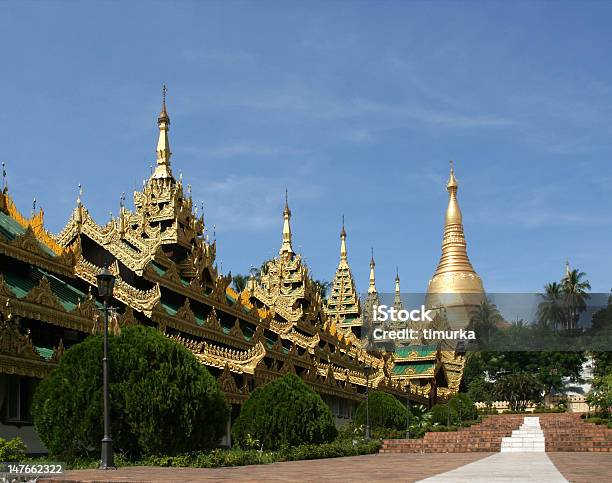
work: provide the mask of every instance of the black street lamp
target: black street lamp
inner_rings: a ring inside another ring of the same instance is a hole
[[[108,313],[110,309],[108,303],[112,297],[115,280],[115,277],[105,265],[101,272],[96,276],[98,285],[98,294],[103,300],[104,305],[103,309],[104,313],[104,334],[103,357],[103,391],[104,413],[104,435],[102,440],[101,455],[101,469],[114,469],[112,441],[110,427],[109,375],[108,356]]]
[[[409,394],[410,396],[410,391],[409,384],[407,388],[406,407],[407,414],[406,431],[406,439],[410,439],[410,401]]]
[[[365,436],[366,440],[370,440],[370,432],[369,409],[369,378],[370,372],[372,368],[366,364],[363,369],[366,376],[366,419]]]

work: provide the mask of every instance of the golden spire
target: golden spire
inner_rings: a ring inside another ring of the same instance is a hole
[[[396,267],[395,287],[395,293],[396,295],[400,293],[400,280],[399,276],[398,267]]]
[[[394,306],[397,310],[403,309],[403,305],[401,299],[400,280],[398,267],[396,267],[395,287]]]
[[[342,215],[342,227],[340,235],[341,243],[340,255],[341,259],[341,264],[346,264],[347,262],[347,258],[346,237],[347,237],[345,229],[344,220],[344,215]]]
[[[170,121],[166,108],[166,95],[167,89],[165,85],[163,85],[162,92],[162,109],[158,117],[159,137],[157,147],[157,164],[151,178],[172,178],[172,174],[170,166],[171,151],[170,150],[168,133],[169,129]]]
[[[458,183],[454,173],[453,162],[451,161],[450,174],[447,186],[447,190],[449,194],[449,200],[445,218],[445,225],[442,246],[442,254],[437,269],[429,284],[428,293],[484,293],[482,282],[474,270],[468,257],[462,222],[462,216],[457,199]]]
[[[372,247],[371,252],[372,252],[370,264],[370,275],[368,293],[377,293],[377,290],[375,284],[375,263],[373,253],[373,249]]]
[[[288,190],[286,189],[285,205],[283,213],[284,222],[283,227],[283,242],[279,254],[293,254],[292,243],[291,231],[290,224],[291,212],[288,205]]]

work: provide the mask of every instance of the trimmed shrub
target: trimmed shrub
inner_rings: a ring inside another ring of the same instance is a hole
[[[396,397],[384,392],[375,390],[369,393],[369,419],[371,429],[388,429],[405,430],[407,421],[407,408]],[[354,419],[355,425],[366,425],[366,401],[364,400],[359,405],[355,413]]]
[[[288,374],[255,390],[242,407],[241,412],[232,429],[233,438],[241,447],[261,447],[272,450],[287,446],[296,446],[304,444],[318,444],[332,441],[337,434],[331,411],[318,394],[311,389],[296,375]]]
[[[27,449],[21,438],[17,437],[7,441],[7,440],[0,438],[0,462],[8,462],[23,461],[26,455]]]
[[[115,451],[130,459],[152,455],[171,454],[206,449],[215,446],[224,432],[229,408],[214,379],[207,370],[188,350],[165,337],[157,330],[142,326],[126,327],[119,336],[110,338],[110,390],[112,433]],[[95,335],[70,348],[61,359],[58,368],[37,386],[32,407],[36,430],[52,455],[70,460],[80,457],[90,457],[98,454],[103,433],[102,357],[103,351],[102,335]]]

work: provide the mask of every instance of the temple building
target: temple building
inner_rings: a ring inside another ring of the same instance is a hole
[[[278,257],[266,263],[260,277],[251,279],[243,293],[235,293],[229,286],[232,276],[221,274],[216,265],[216,241],[208,238],[203,214],[194,209],[189,189],[173,176],[169,135],[170,121],[164,98],[157,121],[159,130],[155,168],[141,191],[135,191],[133,212],[122,203],[119,215],[101,226],[92,219],[80,193],[74,211],[61,233],[55,237],[45,230],[42,210],[28,218],[19,213],[5,185],[0,196],[0,427],[5,437],[21,436],[32,453],[45,451],[32,428],[31,399],[37,382],[53,371],[65,349],[81,341],[96,328],[100,305],[97,295],[96,276],[106,264],[116,277],[113,306],[118,308],[118,328],[137,323],[155,327],[168,337],[190,349],[216,378],[232,408],[232,419],[237,416],[240,406],[255,388],[289,371],[298,375],[328,402],[339,424],[350,420],[357,405],[366,395],[365,367],[370,367],[369,385],[404,398],[408,395],[399,381],[391,381],[391,361],[366,352],[354,335],[337,329],[324,310],[320,292],[302,258],[293,250],[288,199],[283,212],[282,242]],[[432,404],[426,397],[416,394],[409,396],[424,404]]]
[[[291,228],[291,212],[287,195],[282,213],[282,234],[278,256],[264,264],[259,275],[253,274],[240,294],[231,289],[232,274],[223,275],[216,264],[216,241],[208,236],[203,213],[194,208],[189,186],[173,176],[169,132],[171,126],[164,93],[161,111],[157,119],[158,133],[155,167],[141,190],[133,192],[133,211],[122,200],[119,213],[102,226],[92,219],[80,193],[74,210],[63,230],[56,237],[45,230],[43,210],[26,217],[19,212],[5,184],[0,197],[0,427],[3,437],[21,436],[32,453],[45,451],[32,427],[31,400],[36,384],[56,367],[64,351],[96,330],[100,306],[95,276],[107,265],[116,277],[112,306],[117,308],[116,330],[136,323],[154,327],[170,339],[188,348],[216,379],[232,408],[231,418],[235,420],[244,402],[255,388],[286,373],[295,373],[320,394],[331,408],[338,424],[350,421],[357,405],[364,399],[367,385],[430,407],[457,390],[463,367],[463,356],[439,347],[417,346],[398,348],[394,352],[368,351],[360,339],[365,317],[347,258],[346,230],[342,222],[340,257],[329,298],[325,302],[301,254],[295,252]],[[473,289],[483,288],[467,259],[459,209],[456,203],[456,180],[451,188],[452,215],[447,214],[442,261],[430,285],[430,291],[452,287],[447,274],[458,268],[475,277]],[[375,262],[372,254],[366,309],[379,302],[375,279]],[[399,274],[396,278],[396,304],[399,304]]]

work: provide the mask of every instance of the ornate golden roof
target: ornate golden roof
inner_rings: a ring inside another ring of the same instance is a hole
[[[454,170],[451,162],[450,176],[447,185],[449,200],[445,218],[445,223],[441,257],[437,268],[428,286],[428,293],[444,294],[449,293],[484,293],[482,281],[473,268],[467,254],[467,247],[462,222],[462,216],[457,199],[458,183],[455,177]]]
[[[342,324],[346,321],[351,325],[361,324],[360,317],[361,312],[359,295],[358,295],[347,256],[346,238],[347,238],[343,217],[342,227],[340,235],[340,259],[332,285],[331,292],[326,302],[325,313],[334,319],[334,323]]]

